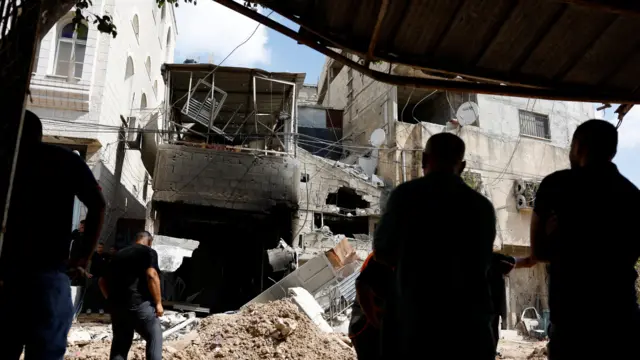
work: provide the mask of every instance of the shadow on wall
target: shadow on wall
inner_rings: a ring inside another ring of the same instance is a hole
[[[146,206],[120,182],[116,176],[101,162],[94,166],[93,171],[97,181],[101,187],[107,203],[104,224],[100,241],[104,243],[108,246],[115,243],[119,219],[140,220],[139,229],[135,232],[144,230],[144,221],[146,214]],[[130,225],[125,226],[122,222],[120,228],[126,228],[133,229]]]

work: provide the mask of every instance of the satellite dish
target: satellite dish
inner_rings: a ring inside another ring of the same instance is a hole
[[[463,126],[471,125],[477,121],[479,117],[479,106],[475,103],[470,101],[462,104],[458,109],[456,113],[456,117],[459,124]]]
[[[379,129],[374,130],[371,135],[370,138],[370,142],[373,146],[377,147],[381,146],[384,142],[386,137],[386,133],[383,129],[377,128]]]

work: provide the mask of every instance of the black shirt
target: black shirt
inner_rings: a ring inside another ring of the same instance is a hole
[[[58,146],[39,143],[25,150],[20,149],[5,237],[0,266],[5,277],[15,274],[25,275],[25,271],[64,270],[69,257],[74,200],[76,195],[87,207],[102,202],[100,189],[91,171],[81,157]]]
[[[158,275],[162,275],[159,268],[157,252],[150,247],[138,244],[134,244],[119,251],[112,258],[107,269],[106,279],[108,292],[109,296],[108,299],[114,307],[121,309],[132,309],[145,302],[150,302],[154,304],[149,288],[146,271],[150,268],[156,269]]]
[[[106,268],[110,260],[110,255],[104,252],[101,254],[94,252],[91,259],[91,263],[90,272],[94,278],[98,278],[104,276],[105,272],[106,272]]]
[[[549,302],[552,321],[556,324],[579,324],[579,319],[593,321],[591,314],[596,309],[606,309],[606,315],[597,317],[599,322],[624,318],[638,311],[635,286],[637,275],[634,267],[640,255],[640,241],[636,225],[640,218],[640,192],[632,183],[619,173],[615,165],[610,163],[601,166],[559,171],[547,176],[542,182],[537,192],[534,210],[543,222],[553,214],[557,215],[558,228],[551,236],[548,249],[550,267]]]
[[[388,313],[383,320],[383,342],[388,343],[387,335],[401,339],[404,345],[397,345],[409,352],[422,347],[430,324],[448,325],[454,322],[453,317],[465,318],[465,324],[482,318],[486,320],[487,328],[492,309],[487,273],[491,260],[493,244],[496,233],[495,212],[490,201],[466,185],[460,177],[452,174],[431,173],[422,178],[403,183],[392,192],[374,237],[374,251],[378,260],[392,259],[390,265],[396,268],[393,290],[388,299]]]

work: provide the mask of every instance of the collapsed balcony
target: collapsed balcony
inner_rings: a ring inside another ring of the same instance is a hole
[[[165,64],[162,69],[167,91],[167,102],[163,127],[164,142],[174,144],[194,144],[201,146],[238,150],[258,150],[268,153],[295,154],[296,115],[296,101],[297,93],[302,86],[306,74],[288,73],[272,73],[257,69],[218,66],[211,64]]]

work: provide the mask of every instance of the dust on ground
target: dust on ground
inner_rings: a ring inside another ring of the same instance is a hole
[[[213,315],[203,320],[198,327],[193,339],[189,343],[174,347],[173,343],[166,343],[163,354],[163,360],[208,360],[213,359],[246,360],[278,359],[289,360],[356,360],[355,352],[340,335],[321,332],[307,316],[300,312],[297,306],[287,299],[272,302],[268,304],[254,304],[236,314],[226,315]],[[65,359],[74,360],[97,360],[108,359],[110,341],[94,341],[83,346],[73,345],[68,348]],[[145,359],[144,343],[140,342],[133,345],[128,359],[137,360]]]
[[[502,356],[496,359],[513,360],[547,360],[546,349],[547,341],[509,340],[501,339],[498,346],[498,351]]]

